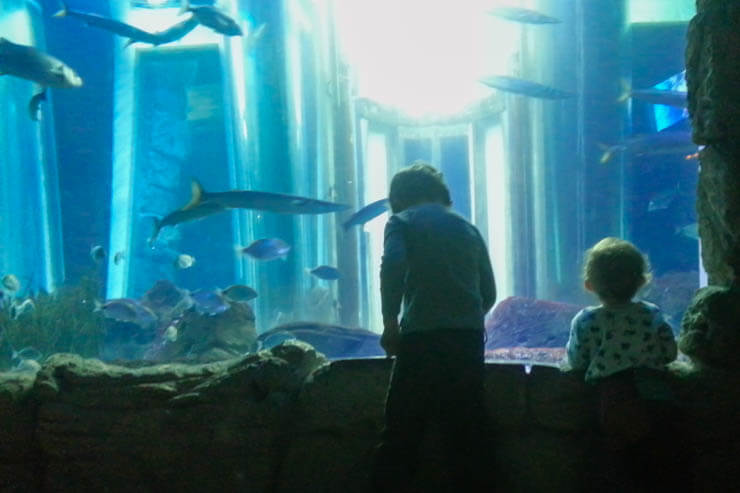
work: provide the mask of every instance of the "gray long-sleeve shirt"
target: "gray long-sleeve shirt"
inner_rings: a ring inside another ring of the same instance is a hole
[[[440,204],[423,204],[391,216],[385,228],[384,249],[381,265],[381,299],[384,320],[398,318],[403,300],[401,333],[438,329],[483,329],[485,313],[495,304],[496,292],[494,277],[486,245],[477,229],[464,218]]]

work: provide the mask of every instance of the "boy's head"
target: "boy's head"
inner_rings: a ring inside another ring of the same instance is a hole
[[[607,237],[595,244],[591,249],[587,250],[584,265],[584,280],[586,289],[594,292],[603,302],[620,303],[626,303],[630,301],[641,287],[650,280],[649,266],[646,258],[633,244],[627,241],[612,237]]]
[[[442,174],[427,163],[420,161],[416,161],[409,166],[397,172],[391,180],[389,196],[390,207],[393,213],[398,213],[410,207],[425,203],[438,203],[445,206],[451,206],[450,192],[444,182]]]

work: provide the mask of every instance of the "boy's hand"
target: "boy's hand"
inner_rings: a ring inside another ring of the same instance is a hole
[[[381,337],[380,342],[381,347],[386,351],[388,357],[393,356],[397,354],[400,340],[400,331],[397,319],[384,319],[384,331]]]

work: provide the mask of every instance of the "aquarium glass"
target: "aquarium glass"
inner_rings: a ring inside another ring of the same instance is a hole
[[[21,368],[21,360],[64,350],[107,360],[209,362],[262,350],[298,338],[332,358],[383,357],[378,341],[382,328],[379,274],[390,180],[397,171],[419,159],[443,172],[456,212],[477,226],[488,246],[497,284],[497,304],[486,317],[488,359],[556,364],[562,357],[572,315],[598,300],[583,288],[583,253],[604,236],[631,240],[650,260],[653,280],[637,295],[659,305],[677,334],[684,309],[702,280],[695,207],[698,164],[686,112],[684,52],[687,26],[696,9],[692,0],[469,0],[465,1],[377,0],[193,0],[187,13],[173,0],[96,1],[10,0],[0,3],[0,120],[0,276],[0,371]]]

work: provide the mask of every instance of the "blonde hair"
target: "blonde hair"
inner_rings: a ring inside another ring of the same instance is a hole
[[[584,280],[590,284],[592,289],[602,301],[623,302],[629,302],[641,287],[651,279],[650,268],[647,258],[630,242],[614,237],[607,237],[596,243],[593,247],[586,251],[583,274]]]

